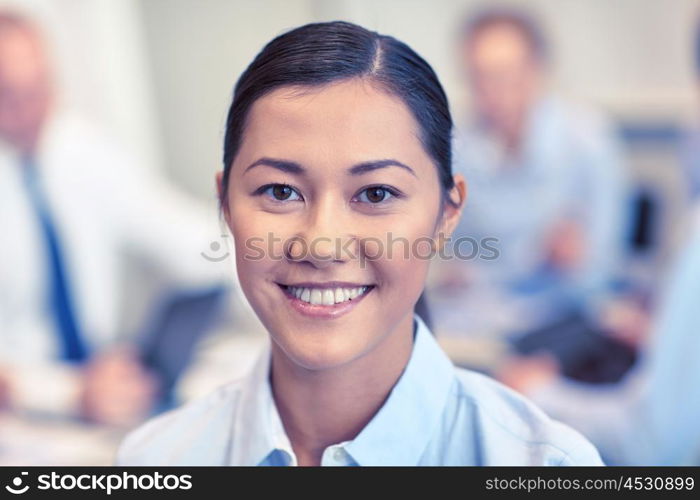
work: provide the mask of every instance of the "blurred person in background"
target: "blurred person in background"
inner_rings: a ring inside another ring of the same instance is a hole
[[[185,287],[209,287],[220,284],[220,268],[200,255],[220,233],[217,217],[137,164],[97,128],[62,107],[55,93],[51,65],[38,28],[29,20],[13,12],[0,11],[0,235],[0,362],[0,405],[14,409],[73,415],[108,424],[129,425],[149,414],[158,388],[158,379],[141,364],[136,350],[117,330],[125,253],[132,253],[158,264],[175,285]]]
[[[439,272],[435,282],[437,295],[444,289],[453,297],[455,289],[467,292],[470,299],[462,299],[463,306],[451,307],[450,317],[458,316],[456,309],[479,303],[476,321],[484,322],[489,310],[497,310],[496,321],[505,329],[535,329],[573,311],[590,314],[610,283],[617,266],[624,239],[626,202],[625,170],[619,145],[607,120],[595,111],[569,102],[553,92],[548,84],[548,48],[541,29],[527,12],[497,6],[467,17],[460,32],[459,53],[467,72],[473,103],[473,118],[469,124],[456,132],[455,167],[469,182],[470,199],[455,237],[466,236],[479,240],[497,238],[498,257],[494,259],[453,260]],[[513,305],[512,322],[502,321],[509,305]],[[493,296],[492,307],[482,306],[483,297]],[[472,321],[457,318],[466,329]],[[492,329],[487,320],[485,330]]]
[[[680,157],[687,188],[688,188],[687,194],[690,205],[697,207],[700,203],[700,125],[696,124],[695,126],[687,130],[682,138],[680,153]],[[696,22],[694,37],[694,45],[693,49],[694,59],[694,69],[697,81],[700,81],[700,16]]]
[[[497,374],[499,379],[534,400],[549,413],[575,427],[593,441],[608,465],[700,465],[700,392],[696,389],[700,380],[700,364],[696,363],[700,352],[700,310],[697,305],[700,294],[700,220],[698,208],[700,199],[700,132],[697,128],[687,131],[680,148],[681,158],[686,177],[688,204],[692,210],[687,226],[690,236],[683,242],[659,295],[649,330],[648,340],[640,343],[642,354],[634,368],[617,384],[598,386],[577,383],[561,377],[556,361],[546,357],[513,361]],[[619,321],[631,332],[628,337],[645,338],[645,322],[625,321]],[[695,69],[700,71],[700,22],[695,29]]]
[[[700,355],[700,309],[697,302],[700,297],[700,225],[695,224],[693,236],[680,253],[666,284],[657,316],[654,320],[650,339],[641,359],[619,384],[600,386],[580,384],[559,377],[555,366],[545,363],[532,362],[518,370],[511,370],[501,380],[528,396],[554,417],[560,419],[580,431],[594,443],[608,465],[700,465],[700,391],[696,388],[700,382],[700,364],[696,361]]]

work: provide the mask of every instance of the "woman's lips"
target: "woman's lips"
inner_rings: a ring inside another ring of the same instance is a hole
[[[364,300],[366,296],[373,292],[375,285],[369,285],[366,291],[362,294],[348,300],[331,305],[321,304],[312,304],[298,298],[291,292],[292,288],[278,283],[278,286],[291,307],[296,311],[306,316],[319,319],[332,319],[337,318],[346,314],[353,310],[356,306]]]

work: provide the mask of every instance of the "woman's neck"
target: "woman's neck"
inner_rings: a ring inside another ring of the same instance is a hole
[[[371,351],[344,365],[325,370],[309,370],[295,364],[273,343],[271,380],[275,402],[299,465],[319,465],[323,452],[328,446],[355,438],[381,407],[402,373],[410,357],[413,344],[413,317],[409,314],[393,331],[388,333]]]

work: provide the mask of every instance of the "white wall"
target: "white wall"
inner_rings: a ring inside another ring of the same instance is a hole
[[[231,1],[221,0],[190,1],[176,0],[151,0],[140,3],[147,32],[149,55],[157,89],[156,102],[164,139],[163,144],[168,168],[176,179],[194,193],[210,198],[214,196],[214,173],[221,168],[223,133],[226,114],[236,79],[266,42],[283,31],[307,22],[313,18],[311,2],[304,0]]]

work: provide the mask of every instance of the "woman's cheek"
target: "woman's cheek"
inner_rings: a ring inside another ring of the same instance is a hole
[[[424,236],[410,237],[393,235],[393,242],[388,243],[385,255],[373,262],[378,278],[379,283],[384,285],[382,292],[391,295],[391,299],[385,295],[385,299],[397,304],[417,298],[423,289],[430,261],[430,250],[432,243],[428,237]]]
[[[411,294],[415,294],[419,295],[423,288],[427,277],[429,266],[437,251],[437,242],[433,237],[432,231],[433,227],[424,215],[425,223],[420,225],[414,224],[404,228],[403,238],[409,241],[409,248],[406,256],[402,251],[399,259],[394,259],[394,264],[397,270],[404,278],[404,285],[407,290],[411,289]]]
[[[424,213],[414,213],[401,218],[393,222],[391,229],[386,239],[389,254],[393,260],[402,261],[402,265],[415,266],[426,266],[436,251],[437,243],[433,236],[433,218]]]
[[[290,231],[291,226],[287,220],[279,215],[250,210],[242,210],[235,214],[234,225],[234,235],[237,250],[248,259],[258,262],[276,262],[284,257],[284,242],[291,238]]]

